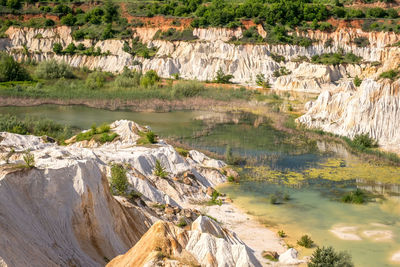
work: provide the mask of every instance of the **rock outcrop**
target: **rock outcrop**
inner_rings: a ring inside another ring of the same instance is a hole
[[[181,229],[173,224],[159,221],[153,225],[150,229],[134,247],[125,254],[117,257],[108,264],[107,267],[150,266],[157,266],[160,261],[165,266],[180,263],[180,266],[193,266],[197,265],[206,266],[235,266],[239,267],[246,266],[261,266],[243,242],[232,233],[225,229],[222,229],[218,224],[204,216],[200,216],[192,225],[190,230]]]
[[[363,32],[358,29],[341,28],[331,33],[317,31],[301,32],[297,33],[316,40],[311,46],[305,47],[290,45],[261,45],[245,44],[239,45],[229,42],[232,37],[241,38],[242,30],[216,28],[204,29],[194,29],[193,33],[199,40],[188,42],[180,41],[172,42],[152,39],[158,28],[138,28],[134,31],[137,36],[150,47],[158,47],[156,56],[150,59],[133,56],[123,51],[124,43],[131,40],[108,40],[95,42],[91,40],[74,41],[71,36],[71,29],[65,26],[47,29],[20,28],[10,27],[6,32],[10,38],[0,39],[0,50],[6,50],[17,58],[21,60],[27,57],[40,61],[52,58],[65,61],[73,66],[80,67],[86,66],[91,69],[102,69],[106,71],[119,72],[125,67],[146,71],[152,69],[157,71],[160,76],[170,78],[174,74],[178,73],[182,79],[213,80],[219,68],[228,74],[234,75],[232,81],[245,85],[255,85],[256,75],[262,73],[276,89],[318,93],[325,89],[333,88],[341,81],[351,80],[357,75],[363,78],[376,78],[379,73],[397,66],[400,52],[400,48],[390,46],[400,40],[400,35],[392,33]],[[352,52],[362,58],[364,63],[357,65],[346,64],[335,66],[318,65],[296,60],[300,57],[310,58],[315,55],[339,51]],[[61,43],[64,47],[72,42],[85,44],[86,47],[93,46],[100,49],[106,55],[98,56],[76,55],[54,55],[52,48],[55,43]],[[363,37],[369,40],[368,47],[357,47],[352,41],[357,37]],[[272,74],[282,67],[288,69],[292,73],[277,78]],[[278,63],[273,59],[274,54],[282,56],[286,60]],[[382,67],[370,62],[383,62]],[[265,35],[265,31],[259,26],[260,34]],[[325,45],[327,41],[331,42],[329,46]]]
[[[116,121],[111,126],[111,131],[119,135],[114,141],[100,145],[93,140],[77,142],[72,138],[68,147],[47,142],[45,138],[7,133],[0,133],[0,237],[0,261],[2,266],[102,266],[116,256],[125,253],[132,247],[131,251],[141,250],[140,256],[134,253],[134,266],[152,266],[160,257],[161,252],[178,257],[174,260],[181,265],[194,262],[207,266],[259,266],[258,262],[249,248],[233,233],[187,206],[192,201],[208,201],[207,189],[227,180],[219,170],[226,165],[222,161],[214,160],[196,151],[190,151],[188,157],[184,158],[177,153],[174,148],[161,140],[156,144],[145,146],[136,145],[138,132],[147,130],[131,121]],[[119,196],[111,196],[108,178],[113,164],[124,166],[128,183],[126,194]],[[22,159],[28,149],[35,158],[35,167],[29,169]],[[152,172],[158,159],[167,173],[167,177],[158,177]],[[192,229],[182,229],[174,225],[183,221]],[[129,251],[125,257],[128,262],[132,262]],[[148,265],[138,265],[136,261],[142,261]],[[120,257],[110,263],[113,267],[115,262],[119,262]],[[185,183],[184,179],[191,181]]]
[[[379,142],[379,145],[388,150],[396,151],[400,151],[400,133],[398,130],[400,126],[399,115],[400,117],[400,105],[399,82],[392,83],[388,81],[383,81],[379,83],[371,79],[367,79],[362,82],[359,88],[355,88],[351,83],[346,86],[342,86],[333,91],[325,91],[321,93],[316,101],[308,104],[309,109],[306,114],[300,117],[297,121],[311,128],[315,128],[351,138],[359,134],[367,134]]]

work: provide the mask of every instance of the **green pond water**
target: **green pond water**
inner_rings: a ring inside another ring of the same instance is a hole
[[[264,224],[277,230],[284,230],[288,235],[286,242],[291,245],[295,245],[298,238],[304,234],[309,234],[318,246],[332,245],[338,250],[345,250],[350,253],[356,266],[398,266],[390,259],[400,248],[400,168],[385,166],[373,166],[351,155],[339,145],[313,142],[299,141],[292,136],[278,131],[271,127],[267,118],[243,113],[217,113],[194,111],[184,111],[165,113],[145,113],[118,111],[109,111],[79,106],[62,106],[44,105],[33,107],[0,107],[0,114],[28,115],[51,119],[61,123],[88,129],[93,123],[111,122],[118,119],[129,119],[149,126],[162,137],[167,137],[197,148],[223,155],[228,144],[235,154],[247,161],[239,167],[242,177],[240,184],[228,184],[221,186],[219,190],[229,195],[238,206],[257,218]],[[384,196],[364,205],[345,204],[338,201],[345,192],[359,188]],[[279,195],[289,194],[291,199],[278,205],[270,204],[270,194]],[[302,255],[310,255],[312,250],[299,248]]]

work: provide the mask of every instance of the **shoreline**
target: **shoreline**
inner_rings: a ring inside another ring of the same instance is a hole
[[[240,100],[225,101],[198,97],[187,98],[175,100],[165,100],[156,98],[139,100],[137,99],[82,99],[78,98],[74,99],[35,98],[15,97],[8,97],[0,96],[0,107],[13,106],[22,107],[46,105],[80,105],[93,108],[104,109],[112,111],[120,110],[124,110],[136,112],[166,112],[182,110],[201,110],[216,111],[243,110],[251,108],[259,108],[263,106],[257,103],[249,103],[248,101]]]

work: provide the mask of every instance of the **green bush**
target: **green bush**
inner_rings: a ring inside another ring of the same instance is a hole
[[[351,267],[355,266],[352,262],[351,257],[348,253],[344,252],[340,252],[338,253],[331,247],[324,247],[320,248],[318,247],[313,253],[311,257],[309,264],[308,262],[308,267]]]
[[[274,205],[279,203],[278,198],[275,194],[271,194],[270,197],[270,204],[273,204]]]
[[[270,56],[274,61],[278,63],[283,62],[287,61],[286,60],[284,56],[277,54],[271,53]]]
[[[156,136],[153,131],[149,131],[147,132],[139,132],[140,137],[141,135],[140,139],[138,139],[136,143],[139,145],[153,144],[157,142],[156,140]]]
[[[140,82],[141,86],[145,87],[145,88],[153,86],[156,82],[160,81],[160,78],[157,73],[153,70],[150,70],[145,73],[140,80]]]
[[[287,236],[285,232],[283,230],[279,230],[278,233],[279,237],[283,238]]]
[[[90,89],[95,90],[93,89],[98,89],[104,86],[104,83],[105,85],[107,75],[105,73],[97,71],[90,73],[87,77],[86,81],[85,82],[85,86]]]
[[[193,35],[193,29],[191,28],[184,29],[183,31],[179,31],[173,28],[171,28],[166,31],[160,31],[162,30],[157,31],[153,38],[154,39],[166,40],[171,41],[189,41],[198,39],[198,37]]]
[[[214,81],[216,83],[221,83],[225,84],[230,83],[230,81],[233,77],[234,76],[229,74],[227,75],[223,72],[222,68],[219,68],[219,69],[216,74],[216,77]]]
[[[353,43],[355,43],[357,47],[367,47],[370,43],[368,38],[364,37],[356,37],[355,39],[354,37]]]
[[[257,27],[253,26],[243,31],[243,34],[242,38],[239,39],[240,42],[245,43],[261,43],[265,41],[263,37],[258,33]]]
[[[125,195],[128,188],[128,180],[126,175],[126,171],[122,165],[117,164],[113,164],[111,167],[111,171],[110,188],[113,195]]]
[[[393,80],[398,77],[399,71],[395,70],[391,70],[381,73],[379,77],[382,78],[391,79],[389,80]]]
[[[273,76],[275,77],[286,76],[284,75],[289,75],[291,74],[291,70],[290,72],[286,67],[282,66],[284,67],[281,67],[273,72]]]
[[[128,42],[125,42],[123,47],[123,51],[132,55],[133,56],[137,55],[148,59],[154,57],[157,52],[158,49],[155,47],[150,47],[152,48],[147,47],[147,45],[142,43],[138,37],[134,37],[136,38],[132,39],[132,46],[129,46]]]
[[[365,149],[366,148],[371,148],[376,146],[376,144],[375,140],[371,138],[368,134],[362,134],[358,135],[355,135],[352,141],[355,146]]]
[[[47,27],[51,27],[55,25],[55,22],[54,21],[50,19],[46,19],[45,22],[45,26]]]
[[[0,131],[10,132],[24,135],[29,134],[40,136],[45,135],[52,137],[61,142],[66,139],[72,136],[73,133],[71,128],[56,123],[50,120],[43,119],[31,117],[27,117],[20,119],[15,116],[7,114],[0,115]]]
[[[171,89],[171,95],[175,98],[179,98],[194,97],[200,95],[205,91],[205,87],[201,84],[197,82],[187,81],[183,82],[180,82],[173,85]]]
[[[224,156],[226,163],[230,165],[235,165],[239,164],[240,160],[240,158],[234,155],[233,156],[232,148],[228,145],[226,148],[226,150]]]
[[[221,195],[220,194],[217,190],[215,190],[212,192],[211,199],[207,204],[210,205],[217,205],[221,206],[222,204],[222,200],[217,198]]]
[[[150,131],[146,133],[146,138],[150,144],[152,144],[156,143],[156,138],[154,132]]]
[[[31,79],[28,73],[19,63],[15,61],[13,57],[1,51],[0,56],[0,82],[15,81],[24,81],[31,80]]]
[[[301,239],[297,241],[297,244],[306,248],[310,248],[313,247],[314,243],[314,242],[308,235],[304,235],[300,238]]]
[[[72,69],[69,65],[64,62],[62,62],[58,63],[56,60],[52,59],[51,60],[45,61],[40,62],[37,67],[35,71],[35,76],[40,79],[46,79],[69,78],[74,78],[73,70]]]
[[[189,151],[186,149],[178,147],[175,147],[176,152],[178,153],[183,157],[187,157],[189,155]]]
[[[356,76],[353,81],[355,86],[358,87],[361,85],[362,81],[358,76]]]
[[[20,9],[21,7],[21,2],[23,1],[19,0],[8,0],[6,1],[6,5],[8,8],[15,9]]]
[[[113,141],[118,135],[114,133],[109,134],[110,130],[110,126],[108,124],[104,124],[99,127],[96,127],[96,124],[93,124],[90,130],[83,132],[79,133],[76,137],[76,142],[85,141],[83,140],[89,141],[93,139],[97,142],[104,143]]]
[[[156,160],[155,167],[153,173],[156,176],[164,179],[168,177],[169,174],[161,164],[162,163],[158,160]]]
[[[35,167],[35,159],[33,154],[28,151],[29,152],[27,152],[23,155],[23,159],[27,168],[31,168]]]
[[[73,26],[77,20],[75,16],[70,13],[65,16],[61,18],[60,23],[63,25],[69,26]]]
[[[142,75],[140,72],[132,71],[125,67],[123,71],[120,75],[118,75],[114,81],[114,85],[117,87],[121,88],[135,87],[140,85],[140,80],[142,76]]]
[[[177,224],[177,226],[182,228],[186,226],[187,226],[187,224],[186,220],[182,217],[182,219],[181,217]]]
[[[345,53],[347,54],[341,53],[325,53],[327,54],[315,55],[311,58],[311,62],[317,64],[335,65],[342,64],[356,64],[360,62],[362,58],[357,56],[352,53]]]
[[[53,48],[53,52],[57,54],[61,54],[63,49],[62,45],[59,43],[54,43]]]
[[[266,89],[266,88],[270,88],[271,86],[268,81],[268,80],[265,79],[265,75],[261,73],[260,73],[256,75],[256,83],[257,85],[262,87]]]
[[[76,47],[74,43],[70,43],[63,51],[64,53],[69,54],[74,54],[76,50]]]
[[[367,202],[368,200],[368,195],[363,191],[357,188],[355,191],[349,192],[344,195],[343,196],[341,199],[342,202],[346,203],[359,204],[363,204]]]

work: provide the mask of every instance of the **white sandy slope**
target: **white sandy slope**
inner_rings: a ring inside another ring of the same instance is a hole
[[[144,129],[131,121],[117,121],[110,126],[119,136],[113,143],[98,145],[87,141],[67,146],[60,146],[50,143],[46,143],[39,137],[0,133],[0,155],[3,159],[13,148],[16,153],[10,157],[8,165],[4,160],[0,161],[0,259],[2,266],[101,266],[114,257],[127,251],[139,241],[152,224],[160,219],[149,204],[156,202],[182,208],[189,207],[188,202],[209,199],[206,193],[208,187],[212,187],[224,182],[227,178],[218,170],[226,164],[212,159],[196,151],[189,151],[189,158],[184,158],[177,153],[173,147],[161,141],[157,144],[145,147],[136,145],[137,131]],[[234,233],[220,237],[221,231],[225,233],[227,229],[206,226],[212,237],[205,239],[200,235],[197,240],[187,244],[188,251],[197,255],[199,251],[209,251],[209,255],[219,259],[234,259],[235,263],[242,262],[242,266],[259,266],[253,254],[253,249],[248,248]],[[143,204],[131,203],[120,197],[113,197],[110,193],[107,179],[112,163],[125,164],[129,183],[129,190],[141,192]],[[22,152],[29,149],[35,158],[35,168],[31,169],[22,168],[16,165],[22,162]],[[152,175],[156,160],[159,160],[169,173],[168,179],[163,179]],[[179,176],[188,171],[194,175],[190,185],[171,179]],[[193,226],[199,234],[205,231],[203,227],[208,224],[204,222]],[[217,263],[209,266],[230,266],[228,262]],[[213,245],[221,243],[221,250],[214,250]],[[277,239],[265,240],[267,246],[268,242],[276,243]],[[233,249],[237,244],[242,249]]]

